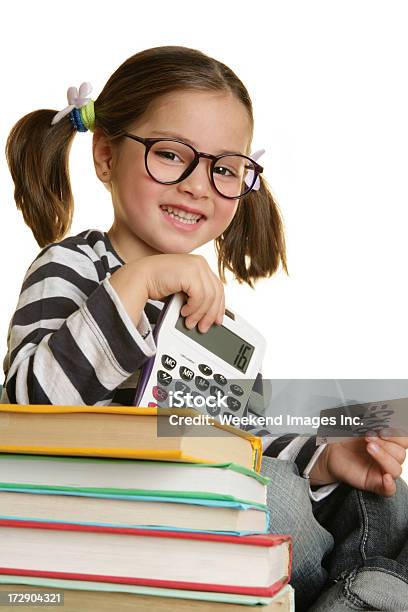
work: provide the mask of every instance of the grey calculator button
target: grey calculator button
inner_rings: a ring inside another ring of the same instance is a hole
[[[168,370],[170,370],[174,369],[177,364],[176,360],[170,356],[165,354],[165,355],[162,356],[161,361],[162,365]]]
[[[208,365],[204,364],[199,364],[198,368],[202,374],[206,375],[204,376],[209,376],[212,374],[212,370]]]
[[[241,405],[241,403],[235,398],[231,396],[227,398],[226,402],[230,410],[236,411],[240,409]]]
[[[157,373],[157,377],[158,383],[159,383],[166,386],[170,384],[173,380],[171,375],[167,372],[163,370],[159,370]]]
[[[220,388],[214,385],[213,384],[210,388],[210,393],[211,395],[217,397],[215,398],[222,397],[225,395],[225,392]]]
[[[221,410],[221,407],[217,405],[213,406],[207,405],[206,408],[207,412],[212,416],[218,416]]]
[[[181,366],[179,370],[180,375],[183,380],[191,381],[194,377],[194,372],[190,369],[185,366]]]
[[[214,381],[223,386],[227,384],[227,380],[223,375],[219,374],[214,374]]]
[[[177,391],[181,391],[185,394],[190,392],[190,388],[184,383],[180,381],[177,381],[175,385],[176,392]]]
[[[198,376],[195,377],[195,383],[196,387],[202,391],[205,391],[209,386],[209,381],[198,375]]]
[[[244,392],[242,388],[239,385],[235,384],[231,384],[230,387],[231,392],[238,396],[242,396]]]

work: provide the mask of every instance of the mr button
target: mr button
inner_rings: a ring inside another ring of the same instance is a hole
[[[180,375],[183,380],[190,381],[194,378],[194,372],[190,369],[185,366],[181,366],[179,370]]]

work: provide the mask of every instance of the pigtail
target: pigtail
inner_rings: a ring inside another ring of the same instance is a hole
[[[231,223],[222,235],[216,239],[215,244],[218,257],[218,270],[221,280],[225,283],[225,271],[229,269],[240,283],[245,282],[252,288],[256,280],[273,275],[281,264],[284,271],[288,274],[286,258],[286,249],[283,225],[279,210],[265,179],[260,176],[260,190],[252,191],[240,201],[235,215]]]
[[[6,145],[6,157],[15,187],[14,196],[17,207],[22,213],[25,221],[32,231],[39,246],[43,247],[57,240],[62,239],[70,227],[73,213],[73,200],[70,182],[68,162],[71,144],[76,131],[67,117],[53,126],[51,122],[57,111],[47,110],[37,110],[22,117],[13,127],[8,137]]]

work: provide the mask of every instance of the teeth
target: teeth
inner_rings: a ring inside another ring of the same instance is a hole
[[[203,216],[198,214],[189,213],[180,209],[169,206],[162,206],[161,208],[165,211],[172,217],[187,224],[194,224]]]

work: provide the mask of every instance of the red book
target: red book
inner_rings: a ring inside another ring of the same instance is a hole
[[[291,564],[291,536],[270,534],[264,535],[235,536],[201,533],[124,528],[118,529],[110,527],[44,522],[0,519],[0,573],[17,575],[121,583],[178,589],[215,591],[268,597],[273,595],[289,581]]]

